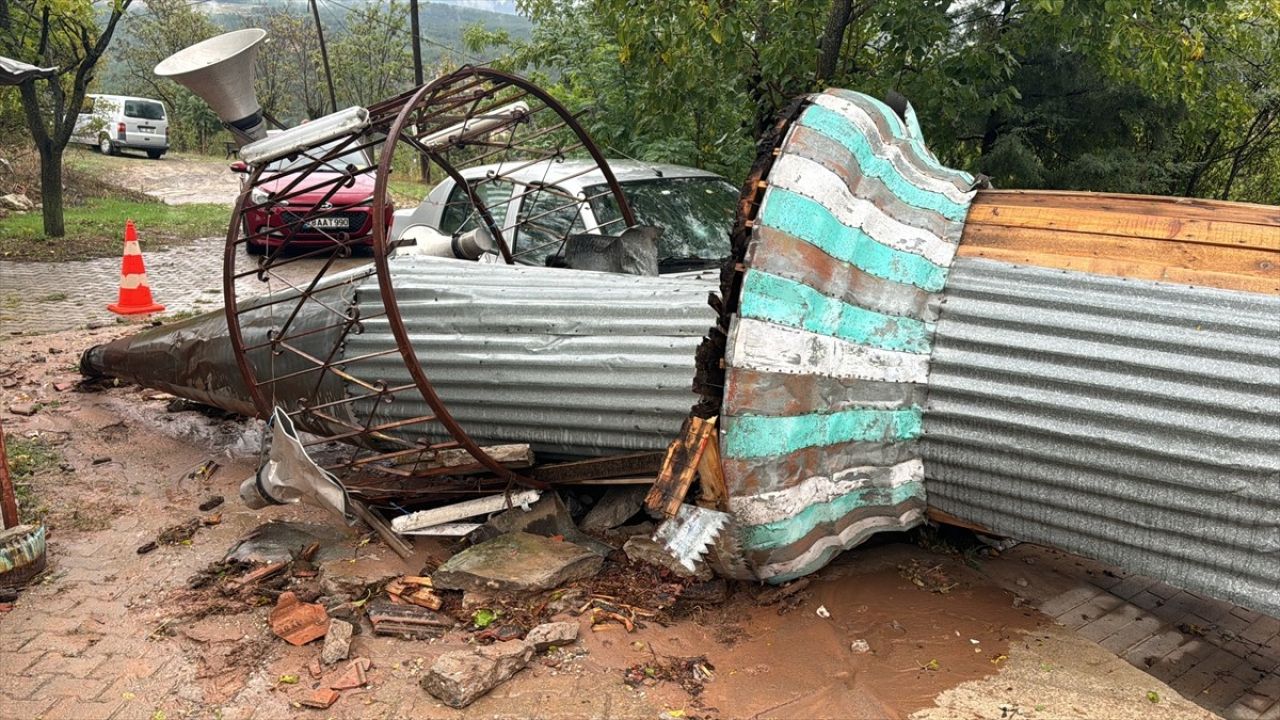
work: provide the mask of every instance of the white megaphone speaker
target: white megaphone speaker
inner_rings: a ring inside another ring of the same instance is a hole
[[[268,33],[261,29],[246,29],[226,33],[203,41],[175,53],[159,63],[153,71],[158,76],[167,77],[185,86],[204,100],[219,117],[242,145],[266,137],[266,126],[254,87],[256,54],[259,46]]]

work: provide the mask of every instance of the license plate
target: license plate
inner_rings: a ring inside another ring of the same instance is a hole
[[[141,126],[138,128],[142,133],[149,134],[154,134],[154,128],[152,127]]]
[[[343,230],[349,228],[349,222],[347,218],[343,217],[324,217],[315,219],[304,224],[304,227],[310,229],[334,229]]]

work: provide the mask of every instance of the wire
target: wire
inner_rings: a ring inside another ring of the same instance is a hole
[[[425,43],[461,56],[479,65],[486,65],[491,62],[477,57],[463,51],[420,34],[418,39]],[[380,24],[395,32],[402,33],[412,40],[413,36],[411,30],[380,19]],[[319,0],[325,4],[334,6],[349,12],[359,12],[359,10],[349,5],[332,0]]]

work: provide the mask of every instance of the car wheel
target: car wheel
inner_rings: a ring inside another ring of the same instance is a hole
[[[246,240],[245,245],[246,253],[252,256],[258,256],[263,255],[266,251],[266,245],[251,240]],[[247,220],[242,220],[241,232],[241,236],[246,238],[251,235],[248,225]]]
[[[99,149],[103,155],[116,155],[117,151],[113,143],[106,135],[101,137],[99,144]]]
[[[154,160],[158,160],[164,155],[165,151],[161,150],[147,150],[146,153],[149,158]]]

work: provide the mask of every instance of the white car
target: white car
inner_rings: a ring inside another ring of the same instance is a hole
[[[501,165],[484,165],[461,170],[460,175],[477,189],[510,244],[513,257],[518,263],[534,265],[553,264],[568,235],[584,233],[618,234],[621,229],[619,211],[598,167],[591,161],[541,161],[509,172]],[[659,272],[666,274],[717,267],[729,253],[729,241],[739,189],[715,173],[682,166],[644,163],[630,160],[608,160],[639,225],[657,226],[663,230],[658,244]],[[476,214],[464,188],[450,178],[437,185],[416,209],[396,211],[390,237],[394,244],[408,228],[422,225],[454,237],[482,226],[481,218]]]
[[[98,147],[103,154],[114,155],[125,149],[144,151],[151,159],[160,159],[169,148],[167,114],[164,104],[157,100],[139,97],[93,94],[86,96],[72,133],[71,141]]]

